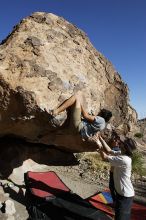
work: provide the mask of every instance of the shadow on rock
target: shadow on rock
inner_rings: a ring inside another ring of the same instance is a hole
[[[1,152],[0,155],[0,170],[1,178],[5,178],[4,179],[8,178],[15,168],[21,167],[26,160],[30,159],[39,164],[54,166],[63,166],[74,165],[78,163],[73,153],[66,152],[55,148],[54,146],[49,146],[41,144],[28,143],[23,140],[15,138],[7,137],[0,139]]]

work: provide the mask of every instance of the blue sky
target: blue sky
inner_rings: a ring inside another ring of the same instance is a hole
[[[17,24],[23,18],[37,11],[42,11],[55,14],[61,16],[86,32],[91,41],[97,50],[101,52],[104,56],[110,60],[123,79],[128,85],[130,92],[130,103],[136,110],[138,112],[139,118],[146,117],[146,99],[144,98],[146,93],[146,0],[6,0],[1,2],[0,13],[0,41],[6,37],[12,30],[13,26]]]

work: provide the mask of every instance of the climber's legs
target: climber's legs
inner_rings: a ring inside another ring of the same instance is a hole
[[[81,92],[77,92],[76,94],[72,96],[63,103],[57,108],[53,110],[53,115],[55,116],[57,115],[68,108],[69,107],[73,106],[73,104],[75,108],[77,108],[81,109],[82,98],[82,94]]]
[[[79,132],[81,128],[82,125],[81,120],[81,112],[83,99],[82,98],[82,94],[81,92],[77,92],[76,94],[72,96],[57,108],[54,110],[53,111],[53,115],[55,116],[57,115],[68,108],[71,107],[70,124],[70,128],[73,132],[75,131]]]

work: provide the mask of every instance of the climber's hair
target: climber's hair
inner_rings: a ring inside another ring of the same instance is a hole
[[[101,109],[101,110],[98,115],[99,116],[104,118],[106,123],[107,122],[108,122],[112,116],[112,112],[106,109]]]

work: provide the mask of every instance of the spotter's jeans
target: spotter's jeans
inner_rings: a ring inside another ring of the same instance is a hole
[[[130,219],[131,215],[131,209],[133,201],[133,197],[128,197],[122,196],[117,193],[116,194],[115,209],[115,220],[130,220],[131,218]]]

